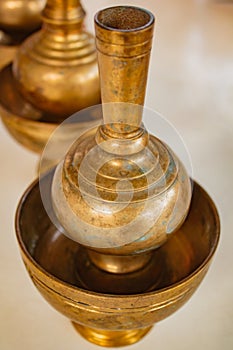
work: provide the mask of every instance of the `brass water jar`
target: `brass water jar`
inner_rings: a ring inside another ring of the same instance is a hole
[[[0,75],[1,83],[0,112],[3,122],[11,134],[19,143],[36,152],[41,153],[51,133],[61,122],[72,114],[82,109],[100,103],[100,92],[98,71],[94,37],[86,31],[83,25],[85,13],[79,0],[48,0],[42,14],[43,25],[41,30],[29,37],[20,47],[12,64],[1,70]],[[87,120],[87,126],[93,125]]]
[[[102,95],[104,124],[89,131],[76,141],[56,169],[46,174],[29,187],[20,201],[16,216],[16,231],[24,263],[34,284],[49,303],[71,320],[78,332],[88,340],[98,345],[115,347],[133,344],[142,338],[155,323],[171,315],[187,301],[198,287],[207,272],[218,243],[220,230],[218,214],[214,204],[206,192],[196,183],[191,181],[181,162],[167,145],[148,133],[142,125],[143,106],[154,23],[154,16],[146,10],[129,6],[119,6],[99,11],[95,18],[96,36]],[[122,180],[123,187],[117,187]]]

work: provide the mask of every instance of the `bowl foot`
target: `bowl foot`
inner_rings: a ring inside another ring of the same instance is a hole
[[[142,339],[147,333],[151,330],[152,326],[144,328],[131,330],[119,331],[113,331],[97,329],[92,328],[84,326],[74,322],[71,322],[75,328],[84,338],[90,342],[103,347],[116,347],[127,346],[135,343]]]

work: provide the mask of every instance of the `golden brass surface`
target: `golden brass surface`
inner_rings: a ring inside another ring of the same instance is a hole
[[[45,0],[0,0],[0,44],[5,45],[14,45],[18,44],[24,40],[28,35],[35,31],[39,29],[41,25],[41,12],[45,4]]]
[[[17,48],[17,46],[11,46],[1,45],[0,43],[0,69],[11,62],[15,55]]]
[[[193,195],[189,213],[182,227],[162,246],[153,252],[153,259],[158,262],[157,266],[161,269],[159,280],[156,265],[150,270],[148,277],[154,286],[147,292],[148,286],[146,279],[142,284],[139,274],[133,288],[130,283],[123,285],[131,277],[130,272],[123,280],[120,275],[107,273],[98,269],[90,261],[85,253],[85,249],[77,243],[61,234],[48,217],[41,200],[38,182],[37,180],[27,190],[20,201],[16,217],[16,232],[23,259],[32,280],[45,299],[56,309],[73,321],[80,325],[75,328],[89,340],[103,346],[107,344],[114,346],[130,344],[136,341],[155,323],[169,316],[182,306],[191,296],[202,280],[208,269],[219,240],[219,218],[215,207],[209,196],[198,184],[194,183]],[[121,339],[117,339],[115,331],[129,331],[129,337],[125,336]],[[49,191],[52,179],[52,174],[43,178]],[[141,285],[141,291],[135,294],[132,290],[137,284]],[[88,281],[83,282],[83,274],[93,277]],[[118,292],[122,289],[126,289],[124,293]],[[86,284],[87,282],[91,285],[90,289]],[[102,292],[106,288],[109,292]],[[114,275],[115,281],[110,278]]]
[[[122,331],[115,331],[97,330],[93,328],[83,326],[74,322],[73,323],[75,329],[87,340],[93,343],[103,347],[120,347],[125,345],[125,344],[129,345],[133,344],[137,342],[142,338],[150,331],[152,327],[145,328],[141,329]]]
[[[100,268],[101,269],[106,270],[109,272],[113,273],[122,274],[131,272],[136,271],[140,269],[149,263],[152,257],[152,253],[151,252],[146,254],[146,253],[138,255],[124,255],[116,256],[108,254],[102,254],[90,249],[88,249],[88,255],[92,262],[94,264]]]

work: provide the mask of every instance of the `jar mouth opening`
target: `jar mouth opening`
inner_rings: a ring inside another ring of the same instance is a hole
[[[154,17],[152,13],[147,10],[138,7],[130,6],[116,6],[112,7],[99,11],[95,16],[95,22],[100,26],[105,29],[114,31],[125,32],[136,31],[145,29],[151,26],[154,21]]]

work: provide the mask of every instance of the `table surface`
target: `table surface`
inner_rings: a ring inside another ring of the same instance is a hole
[[[220,244],[211,267],[204,281],[189,302],[173,315],[156,325],[149,335],[139,343],[129,347],[133,350],[141,349],[206,350],[233,349],[233,278],[232,274],[233,258],[233,224],[232,203],[233,193],[232,189],[233,171],[233,47],[233,1],[210,0],[149,0],[143,1],[133,0],[126,3],[148,8],[156,15],[157,23],[151,60],[147,92],[146,106],[158,111],[169,120],[183,138],[192,160],[193,176],[209,193],[216,203],[220,213],[222,230]],[[18,201],[22,193],[35,177],[38,157],[17,144],[0,123],[0,225],[1,229],[0,242],[0,269],[1,273],[0,292],[0,350],[44,350],[77,349],[90,350],[98,348],[88,343],[76,333],[69,321],[49,306],[37,291],[31,282],[22,263],[14,232],[14,215]],[[101,1],[83,1],[88,14],[87,27],[93,30],[92,17],[99,8],[125,3],[121,1]],[[149,128],[156,133],[156,121],[150,120],[148,124]]]

